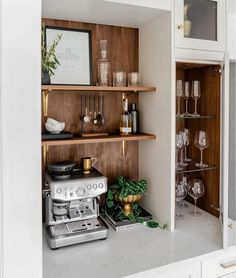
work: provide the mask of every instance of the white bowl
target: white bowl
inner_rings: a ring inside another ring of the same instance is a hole
[[[49,118],[45,124],[45,127],[47,131],[53,134],[58,134],[62,131],[63,131],[65,127],[65,123],[63,122],[59,122],[53,119]]]

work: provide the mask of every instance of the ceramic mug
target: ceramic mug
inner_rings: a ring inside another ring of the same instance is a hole
[[[82,163],[81,162],[82,166],[82,167],[84,174],[88,174],[90,173],[92,168],[97,161],[97,159],[92,157],[85,157],[81,159]]]

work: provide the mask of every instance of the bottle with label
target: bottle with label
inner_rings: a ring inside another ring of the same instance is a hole
[[[123,136],[131,135],[132,129],[132,124],[131,115],[128,111],[128,99],[126,98],[125,97],[122,101],[122,112],[120,124],[120,134]]]
[[[100,43],[101,57],[98,62],[98,85],[101,86],[110,86],[111,84],[111,65],[109,61],[108,62],[107,51],[107,40],[101,40]]]
[[[136,107],[136,105],[137,104],[133,103],[131,105],[130,115],[131,113],[132,125],[132,133],[135,134],[139,133],[139,112]]]

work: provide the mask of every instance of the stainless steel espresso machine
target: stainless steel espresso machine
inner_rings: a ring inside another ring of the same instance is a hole
[[[50,248],[55,249],[65,246],[90,241],[100,239],[104,239],[108,237],[108,227],[99,216],[99,196],[107,191],[107,178],[93,168],[90,174],[84,174],[82,170],[75,170],[64,178],[63,175],[58,176],[47,172],[45,174],[45,184],[50,188],[44,191],[45,203],[45,211],[46,233],[47,240]]]

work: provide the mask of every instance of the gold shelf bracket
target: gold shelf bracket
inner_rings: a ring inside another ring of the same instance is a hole
[[[46,165],[47,163],[47,159],[49,146],[44,145],[42,146],[43,150],[43,164]]]
[[[126,156],[126,145],[127,143],[124,139],[122,142],[122,158],[124,159]]]
[[[43,116],[46,117],[48,116],[48,103],[49,91],[47,90],[43,90],[42,95],[43,93],[43,101],[42,99],[43,103]]]

